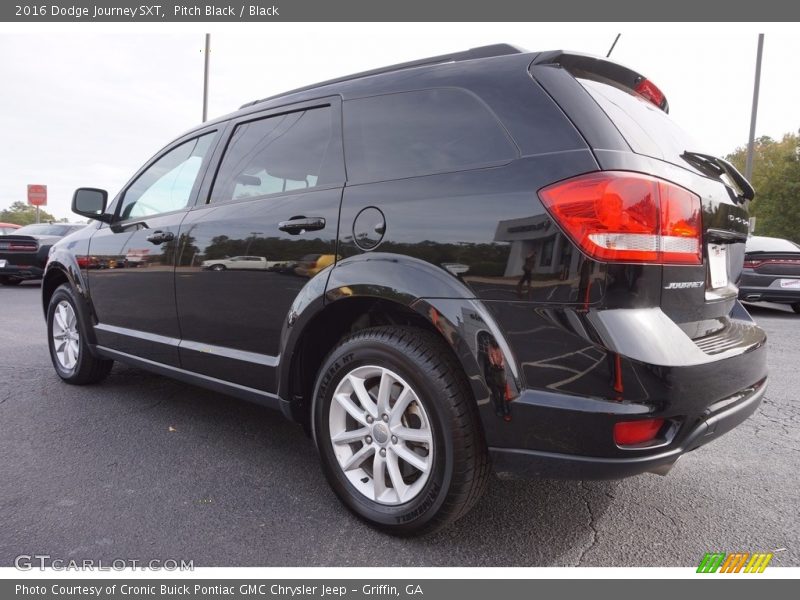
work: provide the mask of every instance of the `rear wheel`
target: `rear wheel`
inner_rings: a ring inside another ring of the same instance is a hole
[[[17,286],[22,283],[22,279],[15,278],[9,277],[0,277],[0,284],[4,286]]]
[[[47,317],[48,339],[51,359],[58,375],[68,383],[81,385],[99,382],[109,374],[114,361],[93,357],[87,344],[85,332],[88,325],[81,322],[81,312],[77,309],[78,304],[71,287],[66,283],[56,289],[49,303]]]
[[[216,271],[222,271],[226,269],[225,265],[220,264],[216,264],[211,267],[211,270]]]
[[[360,517],[391,533],[402,535],[426,533],[444,526],[464,515],[480,497],[486,485],[489,469],[487,449],[479,426],[476,406],[459,365],[439,338],[424,330],[405,327],[380,327],[360,331],[344,339],[326,359],[317,381],[314,409],[315,438],[328,481],[345,505]]]
[[[791,307],[795,313],[800,314],[800,302],[796,302],[796,303],[791,304]]]

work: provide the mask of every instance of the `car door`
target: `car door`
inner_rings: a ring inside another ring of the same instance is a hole
[[[140,171],[115,200],[111,208],[114,215],[112,223],[100,227],[90,241],[90,252],[104,268],[87,271],[89,289],[98,322],[95,327],[99,345],[132,355],[172,366],[180,366],[177,347],[180,337],[175,303],[174,270],[177,255],[179,226],[195,199],[203,171],[207,165],[217,132],[212,130],[199,133],[180,140],[169,146]]]
[[[339,98],[330,98],[278,110],[248,115],[233,122],[212,184],[208,185],[207,202],[200,200],[181,226],[182,251],[176,274],[176,293],[181,333],[180,356],[183,369],[274,394],[276,390],[275,375],[280,359],[280,335],[293,301],[311,278],[295,272],[294,265],[311,252],[335,259],[338,213],[344,179]],[[202,263],[232,257],[256,258],[273,268],[204,268]]]

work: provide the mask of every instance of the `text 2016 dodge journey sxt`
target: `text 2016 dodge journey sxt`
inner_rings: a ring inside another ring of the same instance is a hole
[[[706,153],[669,119],[667,98],[649,79],[607,60],[559,51],[528,53],[500,44],[340,78],[248,104],[233,114],[201,125],[167,145],[136,174],[109,205],[106,191],[85,187],[76,191],[72,209],[96,223],[53,247],[42,286],[52,361],[59,376],[71,384],[93,383],[105,378],[116,360],[279,409],[313,435],[329,483],[345,505],[364,520],[393,533],[423,533],[465,515],[485,489],[490,470],[545,477],[616,478],[647,472],[666,473],[678,458],[735,427],[757,409],[767,378],[764,334],[738,302],[735,283],[742,268],[752,187],[729,163]]]

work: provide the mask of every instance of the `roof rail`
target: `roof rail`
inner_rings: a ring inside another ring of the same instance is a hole
[[[309,90],[328,85],[339,83],[370,76],[393,72],[423,66],[455,62],[500,56],[525,53],[524,49],[508,44],[503,43],[478,47],[463,51],[415,60],[353,74],[306,86],[265,98],[252,101],[242,105],[240,109],[273,99],[278,97]]]

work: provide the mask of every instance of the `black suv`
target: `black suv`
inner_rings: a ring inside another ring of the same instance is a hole
[[[767,373],[764,333],[737,301],[736,283],[743,261],[752,187],[731,165],[699,149],[667,116],[667,100],[651,80],[608,60],[563,52],[528,53],[501,44],[417,61],[326,82],[247,104],[235,113],[202,125],[171,142],[139,171],[107,207],[107,192],[87,187],[75,191],[73,210],[98,222],[53,248],[42,287],[53,365],[63,380],[81,385],[102,380],[117,360],[275,408],[304,426],[316,442],[328,480],[343,502],[360,517],[395,534],[428,532],[463,515],[480,497],[491,469],[541,477],[618,478],[648,471],[665,473],[680,456],[732,429],[755,410],[764,393]],[[243,256],[265,258],[220,270],[202,265]],[[107,268],[81,268],[90,256]]]

